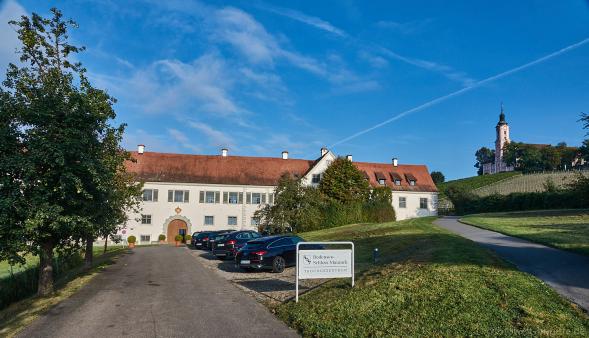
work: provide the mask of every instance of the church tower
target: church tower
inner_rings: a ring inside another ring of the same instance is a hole
[[[508,168],[503,159],[503,149],[506,144],[510,142],[509,133],[509,126],[505,120],[505,116],[503,107],[503,103],[501,103],[501,112],[499,117],[499,121],[496,126],[495,156],[495,172],[500,172],[507,171],[511,168]]]

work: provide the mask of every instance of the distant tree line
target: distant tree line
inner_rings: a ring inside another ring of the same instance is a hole
[[[275,199],[274,204],[268,205],[257,211],[255,215],[259,220],[259,230],[270,233],[301,232],[333,227],[347,224],[358,223],[395,221],[395,213],[392,203],[392,192],[390,188],[386,187],[371,188],[363,173],[354,166],[352,162],[344,158],[337,158],[326,170],[318,187],[304,186],[300,179],[286,173],[281,177],[275,190]]]

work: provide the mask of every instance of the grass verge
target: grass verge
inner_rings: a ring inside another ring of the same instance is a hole
[[[564,299],[541,281],[530,275],[519,271],[477,244],[433,225],[434,218],[422,218],[399,222],[363,225],[353,225],[301,234],[306,240],[353,240],[356,246],[357,287],[349,288],[349,281],[339,280],[331,282],[302,296],[299,303],[290,302],[278,306],[275,310],[278,316],[305,336],[324,337],[437,336],[589,336],[589,316],[575,305]],[[371,254],[374,247],[379,247],[381,263],[376,265],[371,264]]]
[[[39,316],[55,305],[75,294],[78,290],[92,280],[97,274],[108,266],[114,263],[119,255],[127,250],[121,246],[108,251],[106,254],[96,256],[94,262],[94,267],[90,270],[85,270],[81,267],[68,271],[63,277],[56,281],[55,286],[56,290],[52,295],[45,297],[40,297],[34,296],[15,303],[0,311],[0,337],[13,337],[21,330],[31,323]]]
[[[461,218],[462,222],[482,228],[525,239],[560,249],[572,251],[589,256],[589,209],[581,210],[553,210],[522,212],[490,213],[469,215]]]

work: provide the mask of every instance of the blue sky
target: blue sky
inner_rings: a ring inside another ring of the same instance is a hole
[[[118,122],[128,123],[125,145],[130,149],[143,142],[149,151],[218,154],[221,147],[229,147],[230,155],[277,156],[285,149],[295,158],[316,158],[322,145],[341,155],[352,154],[355,161],[389,162],[395,156],[401,163],[424,164],[453,178],[475,175],[474,152],[481,146],[492,146],[500,104],[503,100],[513,141],[578,145],[585,135],[577,121],[580,113],[589,111],[589,3],[585,1],[496,1],[480,2],[410,1],[313,1],[303,2],[237,1],[229,3],[214,1],[63,1],[3,0],[0,6],[0,66],[2,73],[7,63],[15,60],[15,34],[4,22],[23,13],[47,14],[51,5],[60,8],[66,17],[74,18],[81,26],[70,35],[75,42],[88,48],[79,58],[88,70],[93,83],[117,98]],[[527,64],[577,43],[581,43],[537,63],[489,81],[483,80]],[[466,88],[454,96],[426,104]],[[422,110],[411,110],[426,103]]]

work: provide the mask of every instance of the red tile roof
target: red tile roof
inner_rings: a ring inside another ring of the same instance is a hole
[[[319,160],[286,159],[278,158],[234,156],[175,154],[168,153],[146,152],[142,154],[130,152],[137,162],[127,162],[128,171],[136,174],[138,180],[149,182],[197,183],[212,184],[253,185],[274,186],[282,175],[287,172],[297,177],[303,177],[315,164]],[[427,191],[437,191],[425,165],[400,165],[394,168],[392,164],[354,162],[357,168],[368,175],[370,184],[375,187],[381,186],[376,179],[376,173],[388,173],[402,175],[410,174],[416,177],[416,186],[410,186],[405,180],[401,180],[401,186],[396,186],[387,179],[386,184],[394,190]]]

